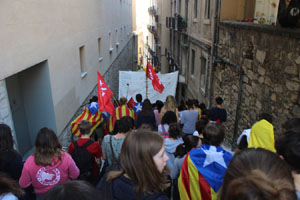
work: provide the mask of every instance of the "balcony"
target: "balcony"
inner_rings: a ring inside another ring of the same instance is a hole
[[[147,27],[149,31],[150,32],[154,34],[158,33],[157,32],[157,31],[156,27],[152,25],[148,25]]]
[[[154,50],[153,51],[149,45],[148,47],[148,51],[152,57],[156,56],[156,54]]]
[[[186,32],[187,26],[187,22],[180,14],[178,15],[177,16],[177,27],[180,32]]]
[[[149,14],[156,15],[157,11],[156,7],[154,6],[152,6],[148,8],[148,10]]]

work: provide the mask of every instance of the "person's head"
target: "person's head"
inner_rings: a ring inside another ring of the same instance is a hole
[[[136,97],[136,101],[138,102],[142,102],[142,95],[141,94],[137,94]]]
[[[271,115],[267,113],[261,113],[259,116],[259,120],[265,120],[269,122],[270,123],[272,123],[272,115]]]
[[[145,99],[143,103],[142,109],[140,113],[144,116],[149,116],[154,115],[152,108],[152,105],[149,99]]]
[[[127,133],[133,129],[134,127],[134,119],[128,116],[125,116],[123,117],[119,120],[115,123],[117,123],[118,131],[120,133]]]
[[[175,110],[177,106],[176,105],[176,101],[174,97],[175,96],[170,95],[166,97],[166,101],[164,105],[167,111],[169,111],[169,110],[173,111]]]
[[[209,121],[211,118],[211,111],[208,109],[204,109],[206,110],[202,110],[202,113],[201,118],[207,118]]]
[[[217,97],[215,100],[217,105],[222,105],[223,101],[224,100],[220,97]]]
[[[176,123],[177,121],[177,117],[175,112],[171,111],[167,111],[162,118],[161,124],[162,123],[163,124],[167,124]]]
[[[211,123],[207,124],[203,132],[203,143],[209,145],[218,146],[216,147],[220,146],[224,139],[225,135],[224,130],[222,126],[222,125],[215,123]]]
[[[183,133],[182,135],[182,131],[179,123],[173,123],[169,124],[169,128],[168,130],[170,139],[171,138],[176,139],[182,137]]]
[[[202,134],[205,127],[208,123],[209,122],[207,118],[202,118],[196,122],[195,127],[199,134]]]
[[[196,107],[194,108],[199,107],[199,101],[197,99],[193,99],[191,100],[193,104],[193,107]]]
[[[58,185],[49,190],[38,199],[43,200],[61,200],[70,199],[83,200],[98,199],[101,195],[100,191],[98,190],[93,186],[89,183],[84,181],[80,181],[76,180],[77,181],[70,181],[66,183]]]
[[[206,110],[207,109],[205,104],[204,103],[200,103],[199,106],[199,107],[201,110],[202,111]]]
[[[155,104],[155,105],[159,112],[160,112],[160,111],[163,106],[164,105],[162,101],[158,100],[157,100]]]
[[[6,174],[2,172],[0,172],[0,197],[2,200],[1,196],[8,193],[12,193],[14,195],[18,197],[20,197],[25,194],[21,187],[20,186],[15,180],[11,178]]]
[[[144,130],[138,130],[134,131],[125,138],[121,151],[120,156],[120,160],[123,170],[124,171],[118,172],[112,172],[109,174],[108,181],[110,181],[115,178],[125,173],[132,181],[134,183],[137,194],[143,193],[149,191],[160,191],[168,186],[166,183],[166,177],[164,173],[165,168],[168,157],[165,153],[164,146],[164,139],[158,133]]]
[[[98,103],[98,97],[97,96],[93,96],[89,101],[89,103],[95,102]]]
[[[296,197],[292,175],[288,165],[273,152],[260,148],[256,149],[250,148],[240,152],[231,160],[224,177],[223,185],[219,193],[219,199],[226,200],[276,200],[296,200]]]
[[[119,101],[120,103],[120,105],[126,105],[127,101],[127,98],[125,97],[121,97]]]
[[[200,146],[199,144],[200,138],[196,136],[191,135],[187,135],[183,137],[184,143],[185,144],[182,144],[178,145],[174,154],[175,157],[180,157],[180,158],[187,154],[188,152],[194,148],[198,148]]]
[[[283,127],[286,131],[291,130],[295,130],[293,129],[298,130],[300,130],[300,118],[293,118],[288,120],[282,125],[282,129]]]
[[[282,156],[285,161],[291,166],[293,170],[299,174],[300,172],[300,130],[295,129],[286,132],[276,139],[275,146],[278,155]]]
[[[144,123],[140,125],[139,129],[148,130],[149,131],[153,131],[153,129],[154,129],[152,125],[147,123]]]
[[[10,127],[5,124],[0,124],[0,151],[13,150],[13,145],[14,143]]]
[[[186,110],[186,106],[184,100],[181,100],[179,106],[178,105],[178,110],[179,112],[185,110]]]
[[[60,161],[61,159],[61,152],[62,146],[58,138],[53,130],[49,128],[45,127],[40,129],[36,137],[35,144],[35,150],[34,155],[35,163],[38,165],[42,165],[44,166],[51,165],[54,157],[57,157]]]
[[[190,100],[186,101],[186,105],[188,109],[193,109],[194,107],[193,101],[189,99]]]
[[[79,129],[81,134],[84,135],[89,135],[90,131],[91,131],[92,125],[88,120],[82,120],[79,125]]]

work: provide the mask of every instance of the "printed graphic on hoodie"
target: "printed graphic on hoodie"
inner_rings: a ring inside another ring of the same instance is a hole
[[[38,181],[41,185],[47,186],[52,185],[56,185],[60,180],[60,172],[57,168],[49,169],[42,167],[37,172],[36,177]]]

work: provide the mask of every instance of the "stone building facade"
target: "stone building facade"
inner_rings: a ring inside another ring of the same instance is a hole
[[[226,146],[235,145],[236,139],[243,129],[251,127],[258,118],[259,113],[267,112],[273,115],[274,120],[275,134],[281,133],[281,126],[284,121],[292,117],[299,117],[299,91],[300,87],[299,72],[299,40],[300,34],[299,30],[284,29],[279,26],[263,25],[241,22],[248,18],[253,18],[256,4],[256,0],[243,0],[239,1],[229,0],[169,0],[170,9],[167,13],[166,26],[169,33],[168,44],[162,39],[161,46],[166,46],[166,56],[160,58],[162,64],[161,68],[162,72],[179,71],[179,83],[177,87],[177,101],[195,98],[204,103],[209,107],[215,104],[214,99],[220,95],[224,100],[224,106],[228,113],[228,120],[224,125],[226,129]],[[184,29],[180,23],[182,17],[186,23]]]
[[[273,122],[275,135],[281,134],[282,130],[281,125],[288,119],[300,116],[300,35],[300,30],[290,30],[275,26],[260,25],[251,23],[226,21],[220,23],[220,33],[218,47],[218,53],[219,63],[216,67],[214,75],[214,85],[213,89],[214,96],[221,95],[225,100],[225,104],[228,114],[228,121],[225,125],[227,129],[228,136],[227,141],[232,141],[234,134],[235,123],[237,124],[234,142],[243,129],[250,128],[258,119],[259,114],[263,112],[270,113],[274,118]]]

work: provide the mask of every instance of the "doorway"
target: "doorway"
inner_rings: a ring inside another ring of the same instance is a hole
[[[48,127],[52,129],[56,132],[56,125],[54,111],[49,73],[48,62],[44,61],[16,74],[6,78],[6,84],[10,106],[19,149],[19,153],[23,156],[29,151],[33,149],[35,138],[40,128],[44,127]]]

